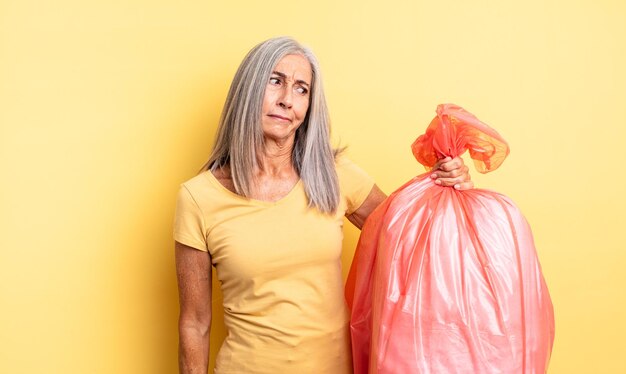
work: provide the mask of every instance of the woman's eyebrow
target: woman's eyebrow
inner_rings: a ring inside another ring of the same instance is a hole
[[[284,79],[286,79],[287,75],[283,73],[278,71],[273,71],[272,74],[275,75],[276,75]],[[305,85],[309,87],[310,87],[310,84],[307,82],[303,80],[297,80],[294,82]]]

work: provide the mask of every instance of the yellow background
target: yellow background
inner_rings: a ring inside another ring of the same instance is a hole
[[[626,243],[625,237],[626,45],[626,5],[622,0],[434,1],[191,1],[133,0],[115,1],[39,0],[0,0],[0,228],[0,373],[174,373],[177,369],[177,301],[171,233],[175,194],[180,183],[193,176],[207,158],[229,82],[243,56],[253,45],[271,36],[291,35],[313,48],[321,62],[331,111],[335,142],[349,146],[348,154],[389,192],[423,169],[412,158],[409,146],[430,121],[437,103],[452,102],[464,107],[498,130],[510,143],[512,153],[501,169],[487,176],[472,174],[478,186],[493,188],[514,198],[530,221],[556,313],[557,332],[550,373],[626,373]],[[217,295],[211,352],[213,359],[223,333]],[[347,265],[357,239],[357,231],[347,228],[345,246]]]

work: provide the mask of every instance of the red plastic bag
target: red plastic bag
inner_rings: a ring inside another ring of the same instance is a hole
[[[427,173],[416,177],[397,190],[370,215],[363,228],[346,286],[346,296],[351,309],[351,326],[354,373],[546,373],[554,337],[553,308],[537,257],[530,228],[524,217],[510,199],[496,192],[479,189],[461,191],[436,185]],[[440,157],[461,155],[467,148],[481,173],[497,169],[508,154],[508,146],[498,133],[458,106],[446,104],[437,106],[437,114],[426,131],[412,146],[414,155],[420,163],[431,168]]]

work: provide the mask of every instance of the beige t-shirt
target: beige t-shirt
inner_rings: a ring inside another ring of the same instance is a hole
[[[339,374],[352,372],[348,313],[344,298],[340,257],[342,248],[344,215],[349,215],[361,205],[373,187],[373,180],[357,166],[342,156],[336,164],[341,194],[339,209],[334,215],[327,215],[308,207],[303,185],[300,180],[288,195],[276,202],[266,202],[242,197],[228,190],[208,171],[201,173],[183,184],[179,190],[174,229],[175,240],[188,246],[209,252],[220,282],[223,295],[224,320],[228,333],[216,359],[216,373],[326,373]]]

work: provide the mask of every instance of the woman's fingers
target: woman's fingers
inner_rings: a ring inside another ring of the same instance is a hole
[[[443,186],[449,187],[468,182],[467,180],[466,180],[462,177],[458,177],[454,178],[439,178],[435,180],[435,184]]]
[[[450,157],[446,157],[442,159],[439,159],[435,164],[432,169],[433,171],[438,170],[439,170],[442,164],[448,162],[452,160],[452,158]]]
[[[447,187],[454,187],[460,190],[464,190],[473,188],[473,182],[469,179],[465,179],[463,176],[455,178],[439,178],[435,180],[435,184]]]
[[[472,181],[469,181],[465,182],[457,184],[454,185],[454,188],[458,190],[469,190],[474,188],[474,185]]]
[[[453,158],[447,157],[445,158],[440,160],[436,163],[434,168],[432,169],[436,169],[447,172],[461,168],[464,164],[462,158],[458,157]]]
[[[432,169],[431,178],[435,179],[435,183],[439,185],[449,187],[453,186],[456,190],[465,190],[473,188],[473,183],[469,174],[469,169],[460,157],[451,158],[446,156],[446,158],[439,160]]]
[[[431,174],[431,178],[436,179],[444,178],[448,179],[461,178],[459,182],[465,181],[466,177],[470,177],[468,173],[469,169],[466,165],[462,165],[458,168],[449,171],[437,170],[433,170]]]

